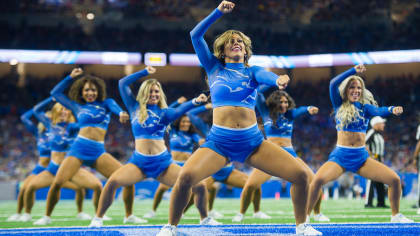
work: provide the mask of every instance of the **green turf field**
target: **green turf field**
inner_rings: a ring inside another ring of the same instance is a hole
[[[390,209],[365,209],[363,200],[355,200],[341,199],[339,200],[324,200],[322,207],[322,212],[330,218],[332,223],[353,223],[360,222],[364,223],[373,222],[390,222]],[[243,222],[247,224],[294,223],[294,219],[291,201],[290,199],[264,199],[261,204],[261,209],[274,218],[267,220],[253,219],[252,214],[253,210],[252,205],[248,211]],[[12,228],[33,227],[32,222],[43,215],[45,211],[45,201],[37,201],[32,212],[33,221],[28,223],[18,222],[6,222],[7,217],[16,212],[16,201],[2,201],[0,204],[0,228]],[[74,201],[63,201],[59,202],[52,216],[53,223],[48,227],[55,226],[86,226],[91,222],[78,220],[75,218],[76,212],[76,207]],[[238,212],[240,203],[238,199],[216,199],[214,208],[218,211],[224,214],[224,218],[218,219],[225,224],[232,224],[231,218]],[[124,214],[124,206],[121,200],[116,200],[106,214],[114,219],[110,221],[105,221],[103,225],[122,225]],[[157,216],[153,219],[149,219],[149,224],[154,225],[158,224],[162,225],[167,223],[168,211],[168,201],[163,200],[157,212]],[[420,222],[420,215],[416,214],[417,209],[412,209],[411,206],[415,201],[401,200],[401,212],[411,219]],[[134,214],[138,216],[142,216],[151,209],[152,204],[152,200],[136,200],[134,204]],[[193,206],[182,219],[181,224],[198,224],[198,212]],[[94,213],[92,204],[90,200],[85,200],[84,211],[92,216]]]

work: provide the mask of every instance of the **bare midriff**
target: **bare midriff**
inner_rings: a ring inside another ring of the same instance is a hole
[[[44,167],[47,167],[49,163],[50,159],[51,158],[45,157],[40,157],[38,161],[38,164]]]
[[[155,155],[161,153],[166,150],[166,148],[164,140],[144,139],[136,139],[135,142],[135,147],[136,151],[142,154],[151,155]]]
[[[365,138],[366,134],[363,132],[356,132],[342,131],[338,131],[337,136],[337,145],[349,147],[360,147],[365,146]]]
[[[64,159],[66,155],[66,152],[60,152],[52,151],[51,153],[51,157],[52,161],[56,163],[57,164],[61,164]]]
[[[243,107],[229,106],[225,106],[221,107],[213,108],[213,124],[230,128],[238,129],[242,128],[246,128],[256,123],[256,115],[254,110],[247,108]]]
[[[269,137],[268,140],[269,141],[279,146],[284,147],[291,147],[292,145],[292,143],[291,138],[281,137]]]
[[[183,162],[187,160],[191,155],[190,153],[186,152],[175,151],[171,151],[171,153],[173,160],[177,161],[181,161]]]
[[[98,127],[85,127],[81,129],[80,130],[78,134],[88,139],[96,141],[103,142],[105,138],[106,132],[106,130]]]

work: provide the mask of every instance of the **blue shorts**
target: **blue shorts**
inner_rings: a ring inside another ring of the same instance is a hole
[[[230,165],[224,167],[214,174],[213,173],[212,177],[215,181],[222,182],[226,181],[227,179],[230,175],[234,169],[234,166]]]
[[[206,139],[205,143],[201,145],[201,148],[208,148],[223,156],[228,159],[229,162],[233,161],[237,161],[242,163],[246,161],[246,160],[260,145],[263,142],[264,138],[261,132],[258,128],[257,123],[251,127],[243,129],[232,129],[215,125],[213,125]]]
[[[84,165],[92,166],[101,155],[105,153],[104,143],[96,141],[79,136],[78,135],[71,146],[70,150],[67,154],[67,156],[73,156],[79,159],[83,162],[83,166]]]
[[[184,166],[185,162],[179,161],[174,161],[174,163],[182,167]]]
[[[45,170],[46,170],[46,167],[44,167],[38,164],[36,164],[35,168],[32,170],[31,175],[36,175],[40,173]]]
[[[49,149],[39,149],[41,148],[38,149],[39,157],[41,157],[50,158],[51,154],[51,150]]]
[[[331,153],[329,156],[329,161],[335,162],[342,167],[347,171],[350,171],[356,173],[363,165],[366,161],[369,156],[369,154],[365,147],[356,148],[352,148],[342,147],[337,146]]]
[[[49,163],[49,164],[46,169],[46,171],[50,172],[53,176],[55,176],[59,168],[59,164],[56,163],[51,160]]]
[[[135,151],[130,158],[127,163],[131,163],[137,166],[143,173],[147,177],[156,178],[163,172],[173,163],[171,154],[166,150],[165,151],[159,154],[155,155],[145,155]]]
[[[282,148],[294,157],[297,158],[298,157],[296,153],[293,148],[294,147],[282,147]]]

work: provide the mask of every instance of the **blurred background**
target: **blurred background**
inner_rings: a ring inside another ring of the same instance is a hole
[[[188,0],[150,0],[146,1],[124,0],[21,0],[0,2],[0,108],[0,182],[15,187],[35,166],[37,159],[35,138],[25,129],[19,118],[21,114],[49,95],[50,90],[76,66],[82,66],[86,72],[106,79],[108,96],[114,99],[124,108],[118,92],[118,80],[126,75],[150,65],[156,66],[158,72],[153,76],[162,82],[169,104],[181,96],[192,98],[208,88],[204,80],[205,73],[194,56],[189,32],[197,23],[217,7],[220,1]],[[231,28],[241,30],[251,38],[255,55],[251,64],[263,66],[278,74],[287,73],[292,79],[287,90],[299,105],[312,105],[321,108],[318,115],[302,118],[296,121],[293,136],[293,143],[298,155],[316,171],[326,160],[336,141],[335,122],[331,116],[332,108],[327,87],[331,78],[356,64],[365,63],[368,71],[363,76],[369,89],[380,105],[402,105],[405,113],[399,117],[388,117],[384,135],[386,147],[385,163],[401,175],[405,195],[415,195],[417,190],[416,169],[410,162],[416,143],[415,136],[420,120],[420,0],[370,0],[362,1],[340,0],[251,0],[246,1],[235,1],[236,7],[232,13],[224,16],[213,25],[204,37],[211,48],[216,36]],[[110,125],[106,140],[106,150],[124,163],[129,157],[134,147],[130,126],[120,124],[114,118]],[[355,180],[347,187],[353,192],[353,185],[359,185],[361,180]],[[236,167],[250,171],[247,166],[239,165]],[[205,120],[211,114],[203,114]]]

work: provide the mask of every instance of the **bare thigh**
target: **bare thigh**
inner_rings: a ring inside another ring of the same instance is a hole
[[[108,178],[118,169],[123,165],[111,155],[108,153],[103,153],[96,161],[94,167],[95,169],[107,178]]]

